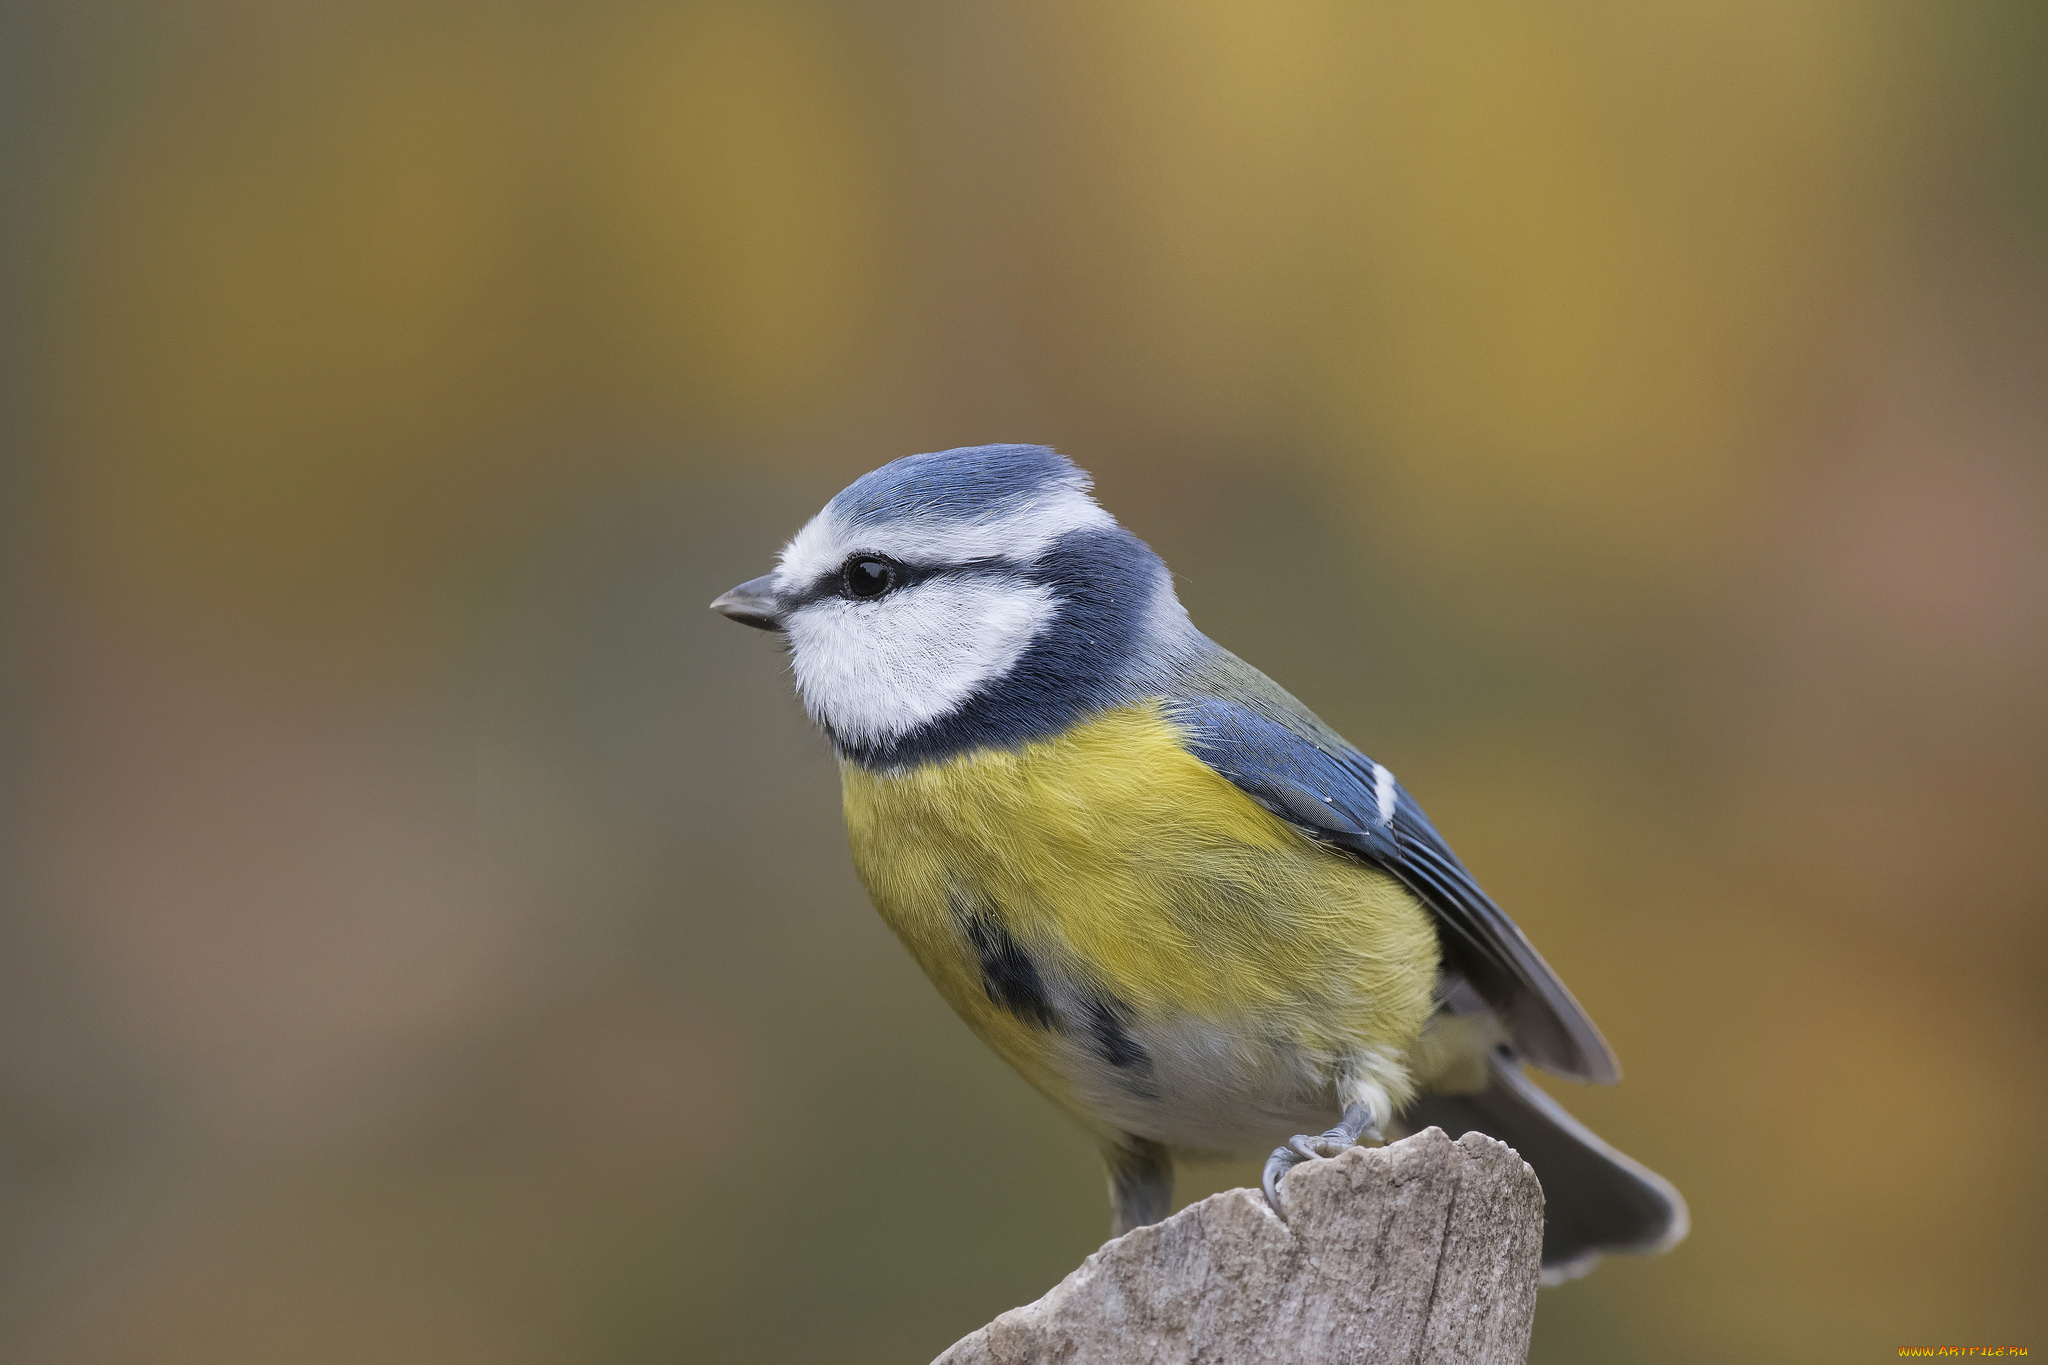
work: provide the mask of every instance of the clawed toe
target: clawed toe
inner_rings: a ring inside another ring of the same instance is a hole
[[[1296,1166],[1315,1159],[1335,1157],[1357,1143],[1353,1135],[1340,1129],[1317,1135],[1299,1134],[1290,1139],[1287,1145],[1276,1149],[1267,1160],[1262,1176],[1262,1187],[1270,1205],[1279,1216],[1285,1215],[1279,1187],[1287,1172]]]
[[[1298,1134],[1271,1154],[1262,1173],[1262,1188],[1273,1211],[1285,1220],[1285,1213],[1280,1192],[1281,1183],[1287,1172],[1295,1166],[1314,1159],[1335,1157],[1363,1141],[1379,1142],[1383,1140],[1378,1127],[1365,1105],[1353,1105],[1347,1109],[1344,1122],[1320,1135]]]
[[[1291,1144],[1276,1149],[1267,1160],[1262,1175],[1262,1188],[1270,1206],[1276,1215],[1285,1220],[1285,1211],[1280,1189],[1281,1182],[1287,1172],[1311,1157],[1295,1150]]]
[[[1334,1158],[1358,1143],[1358,1136],[1340,1128],[1331,1130],[1317,1136],[1297,1135],[1288,1145],[1308,1158]]]

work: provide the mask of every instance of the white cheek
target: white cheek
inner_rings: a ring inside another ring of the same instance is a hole
[[[1052,617],[1057,600],[1047,587],[1008,580],[939,578],[920,583],[872,603],[830,598],[798,610],[787,624],[797,685],[812,716],[849,741],[868,743],[892,739],[955,710],[981,686],[1008,673]]]

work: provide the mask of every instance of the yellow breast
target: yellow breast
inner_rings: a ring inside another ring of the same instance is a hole
[[[1159,703],[1112,710],[1055,738],[1010,750],[982,750],[894,774],[842,765],[845,811],[856,867],[877,908],[955,1009],[1025,1076],[1070,1109],[1085,1110],[1059,1041],[1094,1019],[1096,1047],[1114,1060],[1118,1033],[1131,1045],[1164,1029],[1197,1027],[1218,1038],[1279,1038],[1311,1057],[1397,1056],[1414,1042],[1430,1012],[1438,946],[1428,914],[1393,877],[1308,841],[1195,758]]]

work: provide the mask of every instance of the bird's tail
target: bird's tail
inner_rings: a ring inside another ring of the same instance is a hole
[[[1584,1274],[1603,1252],[1655,1252],[1667,1249],[1686,1236],[1690,1221],[1684,1200],[1668,1181],[1609,1146],[1525,1076],[1521,1063],[1504,1047],[1492,1054],[1488,1088],[1470,1095],[1422,1095],[1399,1114],[1398,1123],[1410,1133],[1435,1125],[1454,1138],[1476,1130],[1510,1145],[1534,1168],[1545,1193],[1543,1280],[1548,1285]]]

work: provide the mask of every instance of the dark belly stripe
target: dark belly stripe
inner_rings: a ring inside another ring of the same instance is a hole
[[[1043,978],[1034,962],[1003,926],[992,907],[979,906],[957,891],[952,898],[952,909],[975,952],[985,992],[992,1003],[1033,1027],[1052,1029],[1056,1023]]]
[[[984,992],[993,1004],[1030,1026],[1084,1037],[1097,1055],[1122,1074],[1117,1083],[1134,1094],[1150,1097],[1151,1057],[1129,1030],[1130,1007],[1116,997],[1096,990],[1081,994],[1077,1019],[1071,1002],[1076,992],[1063,993],[1069,1004],[1064,1021],[1056,1011],[1044,972],[1004,926],[999,908],[957,890],[951,896],[951,909],[976,957]]]
[[[1088,997],[1085,1007],[1087,1028],[1098,1055],[1118,1069],[1149,1073],[1151,1069],[1150,1057],[1129,1032],[1125,1022],[1129,1015],[1128,1007],[1113,997],[1098,994]]]

